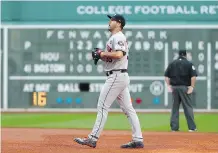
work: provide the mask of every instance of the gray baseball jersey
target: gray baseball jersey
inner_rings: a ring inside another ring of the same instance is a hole
[[[111,36],[108,41],[106,45],[106,51],[108,52],[117,51],[117,50],[126,52],[126,55],[124,56],[120,59],[113,59],[107,58],[104,63],[104,69],[105,71],[109,71],[117,69],[127,69],[128,65],[128,55],[129,51],[126,38],[124,34],[121,31]]]
[[[123,69],[127,69],[128,65],[128,52],[129,52],[127,44],[126,38],[122,32],[118,32],[110,37],[109,41],[107,43],[107,52],[116,51],[118,51],[117,50],[126,52],[126,55],[124,56],[120,59],[111,59],[109,58],[103,59],[104,63],[104,70],[107,71],[113,71],[113,73],[107,77],[106,81],[101,91],[99,96],[97,110],[98,112],[96,121],[92,131],[89,135],[89,138],[95,139],[97,141],[104,127],[105,123],[107,119],[108,111],[113,102],[114,102],[116,99],[122,110],[126,115],[132,128],[132,139],[135,141],[143,141],[143,139],[139,120],[135,110],[132,105],[129,89],[128,87],[130,82],[129,76],[127,72],[114,71],[112,70]]]

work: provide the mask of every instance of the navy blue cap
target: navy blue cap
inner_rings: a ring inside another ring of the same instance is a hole
[[[107,14],[108,18],[109,18],[118,22],[121,23],[122,29],[125,25],[125,19],[122,15],[116,14],[112,16],[108,15]]]
[[[186,56],[186,50],[180,50],[179,52],[179,56]]]

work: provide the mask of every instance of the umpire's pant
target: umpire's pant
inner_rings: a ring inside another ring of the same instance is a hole
[[[188,87],[186,86],[173,86],[172,88],[173,92],[172,93],[173,99],[173,103],[171,115],[171,124],[170,122],[171,129],[176,131],[179,130],[179,110],[180,104],[181,102],[184,110],[184,113],[186,118],[189,130],[193,130],[196,129],[196,125],[194,121],[194,117],[192,103],[192,94],[187,94]]]

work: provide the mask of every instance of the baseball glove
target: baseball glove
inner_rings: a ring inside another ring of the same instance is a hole
[[[98,60],[102,57],[100,55],[102,51],[102,50],[98,48],[94,48],[94,50],[92,52],[92,57],[94,61],[94,64],[97,65]]]

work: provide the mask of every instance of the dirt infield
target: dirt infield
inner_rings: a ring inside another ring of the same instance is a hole
[[[199,133],[177,132],[143,132],[145,147],[142,149],[135,150],[129,149],[120,149],[119,145],[128,142],[131,138],[131,131],[103,131],[99,141],[95,149],[77,144],[73,140],[73,138],[78,137],[84,137],[91,131],[89,130],[61,129],[37,129],[33,128],[29,129],[25,128],[2,128],[2,152],[5,153],[95,153],[128,153],[132,152],[143,153],[218,153],[218,133]]]

